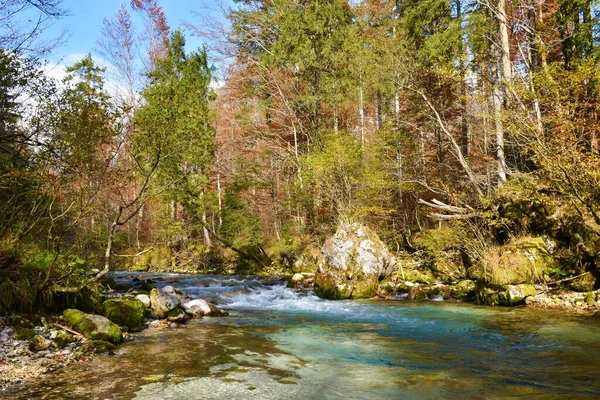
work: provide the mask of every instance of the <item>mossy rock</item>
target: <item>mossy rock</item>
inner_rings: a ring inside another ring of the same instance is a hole
[[[494,305],[513,306],[524,304],[526,297],[537,295],[537,291],[534,286],[530,284],[508,285],[495,285],[482,282],[477,282],[476,289],[476,300],[478,304]]]
[[[350,295],[352,299],[368,299],[374,297],[377,293],[378,283],[376,279],[369,280],[364,280],[358,281],[353,285],[351,295]]]
[[[85,343],[79,348],[80,353],[87,354],[96,353],[96,354],[112,352],[116,349],[116,346],[112,343],[102,340],[92,340]]]
[[[593,292],[587,292],[585,296],[585,302],[590,305],[592,305],[596,302],[595,297]]]
[[[471,280],[464,280],[450,287],[450,295],[454,298],[460,300],[471,298],[475,296],[476,283]]]
[[[334,277],[328,274],[317,274],[315,278],[315,282],[314,289],[316,295],[322,298],[330,300],[338,300],[342,298],[341,294]]]
[[[549,253],[544,239],[540,237],[521,237],[503,246],[492,246],[485,251],[481,265],[476,265],[469,269],[469,276],[479,281],[484,281],[494,285],[508,285],[531,284],[545,281],[552,270],[556,268],[557,263]]]
[[[19,326],[15,328],[15,332],[13,338],[13,339],[18,340],[29,340],[33,339],[34,336],[36,336],[36,332],[34,329],[30,328],[22,327]]]
[[[99,315],[87,314],[75,309],[68,309],[64,311],[63,316],[66,323],[69,327],[80,333],[89,339],[96,340],[102,340],[114,343],[119,343],[123,341],[123,337],[120,327],[105,317]]]
[[[56,336],[53,340],[52,342],[53,346],[57,348],[57,349],[61,349],[65,347],[66,345],[75,341],[75,340],[74,336],[66,332],[58,332]]]
[[[43,336],[39,335],[35,335],[30,341],[29,346],[28,346],[30,351],[34,351],[35,352],[45,350],[49,348],[51,344],[51,343],[48,339]]]
[[[174,322],[183,323],[190,319],[190,317],[180,308],[175,308],[167,313],[167,320],[171,322]]]
[[[578,292],[589,292],[594,290],[596,284],[596,280],[592,274],[588,273],[578,278],[573,280],[570,285],[571,289]]]
[[[119,326],[126,326],[131,331],[141,331],[143,322],[144,314],[146,308],[143,302],[135,298],[118,298],[114,299],[109,299],[103,303],[103,315]]]

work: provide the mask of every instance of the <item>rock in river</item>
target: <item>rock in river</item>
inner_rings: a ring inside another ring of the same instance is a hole
[[[319,264],[318,273],[315,277],[315,293],[321,297],[332,299],[361,298],[373,297],[376,293],[379,280],[389,275],[396,263],[396,259],[392,255],[386,246],[372,230],[362,224],[345,222],[340,224],[334,236],[327,239],[321,250],[322,258]]]
[[[174,293],[169,293],[161,289],[154,288],[150,293],[151,306],[153,310],[159,318],[164,318],[167,316],[168,312],[176,308],[180,305],[181,301],[179,296]]]
[[[121,330],[118,325],[103,316],[85,313],[75,309],[66,309],[63,314],[64,319],[67,325],[76,331],[82,334],[87,338],[94,340],[102,340],[114,343],[119,343],[123,341],[123,338]]]
[[[136,298],[115,298],[107,300],[103,304],[103,314],[110,320],[120,326],[126,326],[131,331],[141,331],[144,314],[146,307],[142,301]]]

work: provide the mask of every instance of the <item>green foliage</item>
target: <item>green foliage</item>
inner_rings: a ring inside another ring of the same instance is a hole
[[[314,205],[318,210],[324,220],[332,219],[348,211],[353,204],[356,190],[364,170],[363,157],[361,144],[351,136],[345,133],[325,135],[319,146],[303,159],[306,166],[306,181],[310,188]]]

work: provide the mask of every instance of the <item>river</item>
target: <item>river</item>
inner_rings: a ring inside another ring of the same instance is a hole
[[[293,291],[274,279],[193,275],[118,273],[117,280],[126,281],[134,277],[158,279],[158,286],[170,284],[185,291],[192,297],[212,298],[231,314],[227,317],[193,320],[178,328],[152,328],[136,334],[134,339],[119,348],[114,356],[102,355],[85,362],[70,365],[33,386],[24,388],[17,398],[124,399],[446,399],[538,398],[600,398],[600,319],[525,308],[490,308],[458,303],[402,301],[328,301],[319,299],[310,293]]]

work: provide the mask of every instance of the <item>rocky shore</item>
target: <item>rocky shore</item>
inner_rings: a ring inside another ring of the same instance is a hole
[[[107,286],[106,299],[103,303],[101,313],[91,314],[73,309],[66,310],[60,315],[20,315],[0,317],[0,395],[13,392],[22,384],[26,384],[44,375],[58,370],[74,362],[84,361],[95,354],[104,353],[111,355],[121,343],[135,339],[135,333],[148,328],[169,326],[175,328],[193,318],[226,316],[227,312],[218,309],[214,304],[202,299],[191,299],[183,292],[170,286],[159,288],[154,287],[151,282],[134,282],[133,286],[126,285],[118,287],[113,280]],[[116,292],[111,285],[120,289]]]

